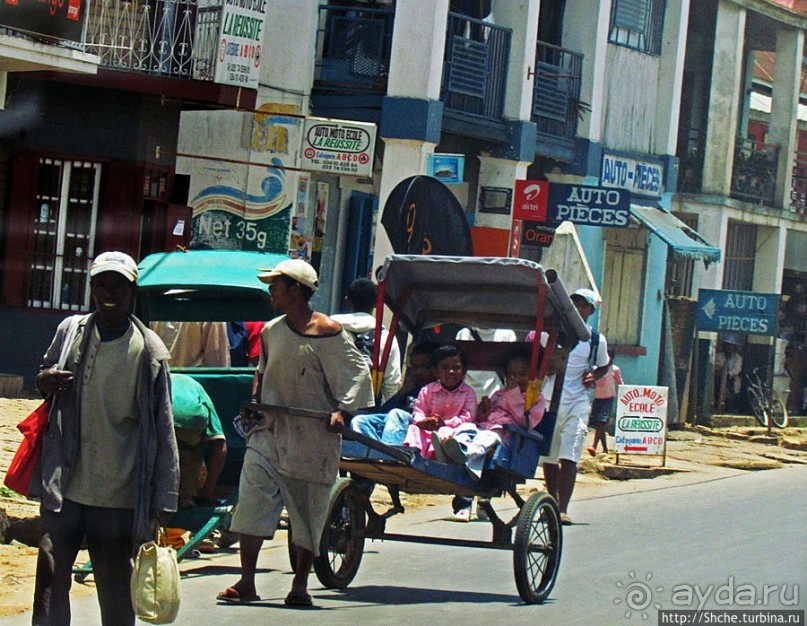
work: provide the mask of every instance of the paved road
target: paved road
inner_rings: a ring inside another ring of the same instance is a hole
[[[247,606],[218,605],[213,596],[237,578],[237,555],[221,554],[183,563],[183,605],[177,624],[263,624],[277,621],[298,624],[414,624],[439,623],[578,624],[657,623],[657,608],[697,608],[699,595],[706,598],[707,608],[727,599],[745,602],[752,588],[760,600],[765,585],[778,587],[769,594],[768,607],[804,609],[807,605],[807,547],[804,537],[804,508],[807,480],[807,466],[731,476],[691,485],[673,482],[643,485],[644,491],[590,497],[574,502],[575,525],[565,530],[563,555],[558,583],[548,602],[541,606],[521,605],[513,578],[511,552],[377,542],[368,544],[360,572],[346,593],[321,589],[313,578],[316,609],[292,611],[281,606],[291,581],[284,541],[271,542],[261,555],[258,583],[264,602]],[[428,508],[393,518],[395,531],[489,539],[489,525],[480,521],[462,526],[440,518],[448,512],[448,506]],[[99,620],[94,596],[74,602],[74,624],[97,624]],[[29,624],[29,615],[0,621],[1,625]],[[647,596],[628,596],[630,586],[644,588]],[[721,608],[744,608],[733,602]],[[797,596],[797,606],[787,605]]]

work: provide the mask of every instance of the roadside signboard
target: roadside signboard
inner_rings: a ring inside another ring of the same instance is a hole
[[[698,296],[698,327],[700,331],[729,332],[769,336],[775,336],[777,332],[777,320],[780,294],[722,290],[700,289]]]
[[[554,240],[556,228],[542,223],[529,221],[523,221],[521,227],[521,246],[546,247],[551,245]]]
[[[567,221],[582,225],[613,227],[628,227],[630,219],[630,191],[593,186],[550,183],[549,188],[547,212],[546,216],[548,220]]]
[[[668,402],[668,387],[631,385],[618,385],[615,431],[615,454],[665,455]]]
[[[376,124],[321,118],[306,118],[304,129],[302,152],[302,170],[319,171],[337,175],[371,176],[376,135]]]
[[[264,35],[266,0],[250,0],[246,1],[224,0],[222,7],[221,22],[214,78],[214,82],[257,90],[262,47],[261,43]]]
[[[513,219],[537,222],[546,222],[549,183],[545,181],[523,180],[516,180],[513,204]]]

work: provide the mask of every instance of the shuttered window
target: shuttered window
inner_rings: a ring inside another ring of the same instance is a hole
[[[637,228],[617,229],[605,229],[606,248],[605,253],[603,288],[603,303],[601,311],[600,328],[605,334],[610,345],[638,346],[640,342],[641,316],[644,286],[646,239],[646,230]]]
[[[611,21],[609,37],[610,42],[632,48],[647,53],[657,55],[661,53],[661,40],[665,8],[665,0],[613,0],[611,12]]]

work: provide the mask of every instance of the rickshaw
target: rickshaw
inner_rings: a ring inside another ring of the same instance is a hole
[[[525,501],[516,488],[534,476],[541,455],[549,453],[559,393],[554,393],[548,410],[535,431],[508,424],[510,445],[500,445],[488,460],[480,480],[473,479],[461,465],[439,463],[406,449],[387,445],[349,429],[343,432],[340,469],[351,476],[339,478],[332,489],[329,515],[314,568],[319,581],[327,588],[345,589],[358,572],[366,540],[396,541],[512,551],[516,587],[525,604],[541,603],[549,596],[557,577],[562,548],[562,529],[557,502],[546,492],[535,492]],[[384,262],[378,286],[376,337],[380,337],[385,304],[392,313],[389,331],[392,336],[400,327],[417,339],[425,332],[449,323],[478,328],[508,328],[546,338],[532,343],[527,409],[537,401],[554,349],[571,348],[590,334],[569,298],[557,273],[523,259],[392,255]],[[404,511],[399,493],[477,496],[493,528],[491,541],[399,534],[386,531],[386,519]],[[445,340],[458,345],[469,355],[469,369],[496,370],[512,344],[475,341],[454,341],[452,336]],[[393,506],[379,513],[353,479],[361,478],[387,487]],[[375,341],[371,365],[375,394],[380,390],[391,344],[382,351],[380,341]],[[507,493],[520,510],[511,520],[502,520],[489,500]],[[555,389],[559,391],[562,381],[558,380]]]

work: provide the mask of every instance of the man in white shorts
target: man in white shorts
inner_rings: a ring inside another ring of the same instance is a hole
[[[597,380],[606,374],[609,368],[606,338],[592,330],[593,338],[589,341],[580,341],[576,347],[569,352],[550,454],[542,458],[543,473],[548,491],[558,502],[562,523],[568,525],[572,523],[567,511],[576,481],[577,467],[580,460],[588,427],[590,408],[588,389],[593,388]],[[597,294],[588,289],[579,289],[570,297],[584,322],[594,313],[598,304]]]
[[[311,310],[308,302],[319,284],[315,270],[303,260],[286,260],[258,277],[269,284],[272,308],[283,315],[267,323],[261,333],[260,359],[253,387],[253,399],[269,405],[319,412],[324,418],[314,419],[281,412],[250,431],[239,486],[239,500],[230,528],[240,536],[241,578],[217,596],[219,600],[240,603],[258,600],[255,584],[257,559],[264,539],[273,537],[283,506],[288,512],[297,554],[297,561],[291,590],[284,601],[287,606],[311,606],[312,600],[307,591],[307,581],[314,557],[318,556],[320,542],[327,518],[331,489],[337,477],[341,448],[341,431],[353,413],[374,403],[369,369],[363,356],[339,324],[323,314]]]

